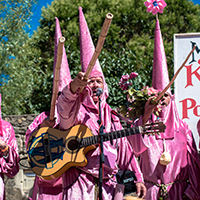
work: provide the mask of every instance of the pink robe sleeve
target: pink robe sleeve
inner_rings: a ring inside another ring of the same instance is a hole
[[[3,120],[2,119],[2,123],[3,137],[4,141],[6,142],[9,147],[9,153],[7,158],[4,158],[2,153],[1,151],[0,158],[0,164],[1,168],[0,169],[0,173],[4,174],[5,175],[9,178],[13,177],[18,173],[19,169],[19,164],[18,164],[20,157],[19,159],[17,143],[15,136],[15,133],[13,128],[11,124]]]
[[[147,150],[149,146],[149,142],[148,135],[144,135],[144,136],[141,134],[135,134],[137,135],[128,136],[127,138],[137,158],[138,157],[139,157],[141,153],[142,153]],[[139,126],[142,125],[142,117],[141,117],[135,122],[135,126]],[[145,137],[145,141],[144,139]]]
[[[70,84],[63,89],[63,90],[61,94],[58,99],[58,111],[60,119],[60,129],[62,130],[66,130],[68,129],[75,124],[78,113],[82,102],[87,95],[88,94],[87,89],[84,89],[82,93],[79,93],[73,94],[70,89]],[[67,122],[67,123],[64,122],[68,121]]]
[[[46,117],[49,116],[49,112],[42,112],[41,114],[37,116],[34,120],[29,126],[26,132],[25,144],[27,148],[27,145],[29,138],[33,132],[37,130],[39,126]]]

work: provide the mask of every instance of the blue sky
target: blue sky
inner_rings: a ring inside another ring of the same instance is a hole
[[[39,4],[37,5],[33,11],[34,11],[34,13],[31,19],[32,20],[31,23],[31,35],[33,31],[37,29],[37,26],[39,26],[39,20],[41,16],[41,9],[44,5],[46,8],[48,3],[50,5],[53,0],[39,0]],[[199,0],[193,0],[194,4],[200,4]]]
[[[33,10],[33,14],[34,13],[32,17],[31,18],[31,25],[30,23],[31,27],[31,35],[35,29],[36,30],[39,25],[39,20],[41,16],[41,10],[43,6],[46,7],[47,7],[47,4],[51,5],[51,2],[54,0],[39,0],[38,6],[37,4],[34,8]]]

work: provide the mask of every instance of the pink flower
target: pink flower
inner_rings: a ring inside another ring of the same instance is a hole
[[[133,85],[131,78],[132,79],[138,76],[139,75],[135,72],[131,72],[131,74],[130,75],[126,74],[127,75],[122,75],[122,76],[119,82],[120,88],[123,90],[129,90],[127,89]]]
[[[157,14],[159,11],[159,13],[163,13],[164,6],[165,8],[167,5],[164,0],[146,0],[148,1],[144,2],[144,4],[147,8],[146,12],[147,11],[148,12],[152,12],[153,15]]]
[[[143,86],[143,89],[140,91],[148,90],[150,88],[147,86]]]
[[[123,82],[119,82],[120,88],[123,90],[127,90],[128,88],[128,83],[126,82],[121,83]]]
[[[123,81],[128,81],[129,77],[129,75],[127,73],[126,75],[122,75],[122,77],[121,77]]]
[[[131,72],[129,78],[130,79],[132,79],[138,76],[138,73],[134,72]]]
[[[122,90],[127,90],[128,88],[128,84],[126,82],[123,86]]]
[[[158,94],[158,90],[157,90],[152,87],[151,86],[148,90],[148,94],[151,94],[149,95],[153,94],[157,95]]]
[[[132,103],[136,100],[135,99],[134,97],[129,95],[128,97],[127,95],[127,98],[128,102]]]
[[[142,90],[142,91],[147,90],[148,97],[149,95],[150,97],[153,93],[156,97],[159,91],[155,89],[152,87],[144,86]]]

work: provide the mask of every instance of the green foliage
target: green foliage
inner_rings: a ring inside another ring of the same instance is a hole
[[[50,105],[52,89],[52,83],[54,48],[55,17],[59,18],[62,34],[66,39],[65,47],[72,78],[74,78],[81,69],[79,45],[79,19],[78,6],[82,7],[95,46],[96,45],[106,14],[110,12],[114,15],[102,52],[100,53],[99,60],[109,87],[109,94],[108,103],[113,107],[117,107],[125,103],[125,96],[119,87],[118,83],[122,75],[135,71],[140,75],[137,78],[136,84],[139,90],[145,85],[151,86],[151,76],[153,60],[155,17],[151,13],[147,13],[144,3],[145,0],[55,0],[48,7],[42,9],[42,16],[40,22],[40,26],[34,34],[29,42],[30,54],[28,62],[33,65],[26,64],[30,67],[35,69],[37,76],[37,81],[34,85],[30,85],[30,90],[25,99],[29,106],[23,111],[27,113],[34,112],[39,112],[50,109]],[[194,5],[191,1],[185,0],[166,0],[167,5],[164,9],[163,14],[159,14],[159,18],[165,49],[170,76],[170,80],[173,75],[173,35],[179,33],[200,32],[200,5]]]
[[[157,107],[154,112],[155,115],[158,116],[161,109],[160,104],[157,103],[159,102],[154,101],[158,95],[159,93],[159,91],[154,89],[147,86],[140,90],[135,89],[132,87],[127,90],[126,91],[126,95],[127,99],[126,100],[126,104],[124,104],[119,107],[119,111],[122,115],[131,119],[134,121],[137,118],[144,114],[145,106],[145,105],[147,101],[150,97],[154,97],[153,98],[151,101],[152,104],[158,104]]]
[[[35,54],[39,54],[34,47],[31,49],[27,44],[29,38],[27,33],[30,17],[32,13],[31,10],[32,6],[35,4],[36,0],[7,0],[1,1],[0,8],[0,70],[0,74],[6,75],[10,79],[6,80],[4,78],[0,85],[0,91],[2,95],[2,114],[18,114],[35,111],[30,107],[34,107],[28,102],[31,97],[31,91],[34,84],[34,74],[37,70],[37,68],[31,68],[32,64],[35,63],[34,56]]]
[[[119,81],[122,74],[130,74],[133,70],[139,74],[136,83],[139,90],[146,85],[151,86],[151,76],[153,60],[155,17],[151,13],[147,13],[144,4],[144,0],[69,0],[54,0],[51,5],[43,9],[40,27],[32,39],[41,50],[42,54],[41,68],[47,65],[51,70],[46,69],[45,73],[46,77],[50,77],[49,71],[52,75],[53,56],[55,24],[54,18],[58,17],[63,35],[66,39],[65,46],[72,78],[81,70],[79,46],[79,19],[78,6],[82,7],[95,46],[96,45],[106,14],[110,12],[114,15],[103,49],[99,57],[99,60],[105,76],[109,89],[109,94],[108,103],[113,107],[117,107],[125,103],[125,96],[119,88]],[[166,0],[167,6],[164,10],[163,14],[159,14],[159,19],[165,48],[170,77],[171,80],[173,74],[173,34],[187,32],[200,32],[200,7],[187,0]],[[45,93],[49,99],[48,103],[50,107],[51,93]],[[36,34],[39,40],[35,40]]]

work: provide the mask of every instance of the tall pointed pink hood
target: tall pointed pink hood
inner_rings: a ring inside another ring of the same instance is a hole
[[[155,31],[154,46],[154,54],[153,63],[152,82],[152,86],[156,89],[161,91],[167,86],[169,82],[169,78],[167,65],[164,47],[160,28],[159,21],[157,18],[156,23]],[[159,116],[166,126],[166,129],[164,133],[160,133],[160,135],[156,135],[157,140],[158,139],[170,139],[174,138],[174,132],[176,131],[174,130],[178,128],[178,122],[179,118],[174,100],[173,95],[172,97],[170,87],[167,91],[170,95],[171,96],[171,100],[168,106],[163,108]]]
[[[163,90],[167,85],[169,82],[169,78],[167,64],[166,59],[164,46],[159,23],[159,20],[156,20],[155,34],[154,39],[154,51],[153,66],[152,81],[152,85],[155,89],[159,90]],[[169,92],[171,95],[171,91],[170,88],[166,91]]]
[[[68,64],[68,62],[66,54],[65,48],[63,45],[63,54],[61,66],[60,71],[60,78],[59,87],[59,91],[62,91],[65,86],[71,81],[71,76]],[[55,18],[56,22],[55,33],[55,39],[54,56],[54,70],[56,66],[57,54],[57,49],[59,41],[59,38],[63,36],[62,35],[58,18],[56,16]]]
[[[83,13],[82,11],[82,7],[79,7],[79,25],[80,43],[80,51],[81,61],[82,71],[85,72],[88,66],[94,52],[95,52],[95,48],[89,31],[88,26]],[[90,77],[102,77],[104,82],[104,92],[106,99],[108,96],[108,91],[104,76],[99,62],[98,59],[97,60],[90,75]]]

